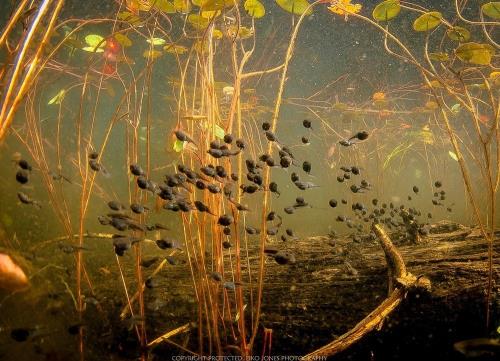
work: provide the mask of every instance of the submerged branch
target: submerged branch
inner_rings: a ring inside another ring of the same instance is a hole
[[[331,356],[346,349],[367,334],[373,330],[399,305],[406,295],[409,288],[414,287],[430,289],[430,281],[424,277],[417,278],[407,271],[402,257],[382,227],[378,224],[374,224],[372,229],[377,236],[380,244],[385,254],[388,266],[394,277],[397,282],[397,286],[388,297],[379,306],[349,331],[330,343],[304,356],[304,359],[309,360],[318,356]]]

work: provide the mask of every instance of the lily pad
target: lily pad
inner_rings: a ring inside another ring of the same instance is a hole
[[[397,0],[387,0],[378,4],[373,11],[372,15],[375,20],[380,21],[388,21],[392,19],[398,15],[401,9],[400,2]]]
[[[166,44],[166,41],[164,39],[160,38],[151,38],[146,40],[147,42],[155,46],[158,46]]]
[[[152,1],[152,7],[157,9],[166,13],[175,13],[176,11],[176,9],[174,3],[166,0],[156,0]]]
[[[431,30],[435,28],[441,23],[442,15],[440,12],[434,11],[432,12],[424,13],[415,20],[413,24],[413,28],[414,30],[419,32],[423,32]]]
[[[132,25],[135,26],[141,23],[142,21],[140,17],[132,13],[127,11],[122,11],[124,12],[120,12],[117,14],[117,18],[120,20],[127,22]]]
[[[276,3],[283,9],[288,12],[298,15],[302,15],[310,5],[308,1],[306,0],[276,0]],[[312,9],[309,9],[306,14],[306,15],[310,15],[312,13]]]
[[[88,46],[93,48],[100,47],[104,47],[106,44],[106,42],[102,36],[95,34],[90,34],[85,37],[85,42]]]
[[[221,10],[225,8],[233,7],[235,4],[236,0],[202,0],[201,3],[201,7],[203,11],[210,11]]]
[[[199,30],[203,30],[207,28],[209,24],[209,20],[197,14],[189,14],[187,20],[195,29]]]
[[[183,54],[189,50],[185,47],[180,45],[172,44],[168,44],[164,46],[164,48],[165,52],[173,54],[179,54],[179,55]]]
[[[260,18],[264,16],[265,14],[265,8],[263,4],[258,0],[246,0],[244,4],[245,9],[249,15],[255,18]]]
[[[491,45],[487,44],[482,44],[473,42],[469,42],[461,45],[455,50],[455,53],[460,60],[474,64],[479,65],[489,65],[491,61],[492,57],[495,53],[495,49]]]
[[[443,52],[439,52],[435,53],[429,53],[429,57],[430,59],[435,61],[444,62],[449,60],[449,56],[447,53]]]
[[[145,50],[142,55],[144,55],[142,56],[151,60],[155,59],[159,57],[163,54],[161,51],[155,50]]]
[[[456,26],[451,28],[446,31],[447,36],[452,40],[458,41],[461,42],[465,42],[469,40],[470,38],[470,32],[468,29],[458,26]]]
[[[191,2],[188,0],[174,0],[173,3],[175,10],[178,12],[186,14],[190,12],[191,8]]]
[[[125,47],[129,47],[132,45],[132,41],[125,35],[120,33],[118,33],[114,35],[114,37],[119,44]]]
[[[500,2],[490,2],[485,4],[481,6],[482,13],[494,19],[500,19]]]

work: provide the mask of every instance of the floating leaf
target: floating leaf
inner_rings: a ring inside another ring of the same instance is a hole
[[[199,30],[203,30],[207,28],[209,24],[209,20],[197,14],[189,14],[187,20],[195,29]]]
[[[448,153],[451,158],[456,161],[458,161],[458,157],[454,152],[450,151]]]
[[[100,48],[90,47],[83,47],[81,50],[88,52],[104,53],[104,49],[99,47]]]
[[[485,4],[481,6],[482,13],[494,19],[500,19],[500,2],[490,2]]]
[[[469,42],[461,45],[455,50],[455,53],[459,59],[465,62],[468,62],[479,65],[489,65],[492,57],[495,53],[493,46],[486,44],[482,44],[473,42]]]
[[[168,13],[175,13],[176,11],[176,7],[175,9],[174,3],[166,0],[152,0],[153,4],[152,7],[157,9],[163,12]]]
[[[308,1],[306,0],[276,0],[276,3],[284,10],[297,15],[302,15],[310,5]],[[310,15],[312,13],[312,9],[309,9],[306,14],[306,15]]]
[[[458,26],[454,26],[446,31],[447,36],[452,40],[463,42],[468,41],[470,38],[470,32],[468,29]]]
[[[181,141],[176,139],[174,142],[173,146],[173,150],[178,153],[183,151],[184,147],[187,142]]]
[[[223,36],[223,35],[222,31],[218,29],[214,29],[213,32],[213,38],[217,39],[221,39]]]
[[[106,43],[103,37],[99,35],[95,34],[90,34],[85,37],[85,41],[88,46],[94,48],[99,47],[103,47],[107,44]]]
[[[444,62],[449,60],[449,56],[447,53],[443,52],[439,52],[435,53],[429,53],[429,57],[430,59],[435,61]]]
[[[130,12],[126,11],[122,12],[119,12],[116,17],[120,20],[127,22],[132,25],[137,25],[142,22],[141,18],[138,16]]]
[[[258,0],[246,0],[244,4],[245,9],[249,15],[255,18],[260,18],[264,16],[265,14],[265,8],[263,4]]]
[[[185,47],[180,45],[172,44],[167,44],[164,48],[165,52],[173,54],[176,54],[181,55],[188,51],[189,50]]]
[[[65,96],[66,92],[66,90],[64,89],[62,89],[52,98],[49,100],[47,104],[49,105],[54,104],[61,104]]]
[[[225,132],[223,128],[216,124],[214,132],[216,137],[220,139],[223,139],[225,134]]]
[[[378,4],[373,11],[372,15],[375,20],[380,21],[388,21],[392,19],[398,15],[401,9],[400,4],[398,0],[387,0]]]
[[[159,57],[163,54],[161,51],[155,50],[145,50],[142,55],[144,55],[142,56],[151,60],[155,59]]]
[[[413,24],[413,29],[416,31],[422,32],[427,31],[433,29],[439,25],[441,23],[442,15],[440,12],[434,11],[432,12],[424,13],[415,20]]]
[[[210,11],[221,10],[225,8],[232,7],[236,4],[236,0],[202,0],[201,3],[201,7],[203,11]]]
[[[125,47],[129,47],[132,45],[132,41],[125,35],[120,33],[118,33],[114,35],[114,37],[119,44]]]
[[[211,19],[216,17],[220,15],[221,13],[220,9],[215,11],[202,11],[200,14],[200,16],[206,19],[211,20]]]
[[[233,38],[236,36],[236,32],[238,31],[238,32],[237,36],[241,38],[242,39],[246,39],[252,36],[253,36],[253,29],[243,26],[238,27],[237,25],[231,25],[227,30],[228,35]]]
[[[489,76],[489,80],[496,86],[500,86],[500,71],[492,71]]]
[[[340,1],[328,7],[329,10],[335,14],[347,16],[350,13],[358,13],[362,10],[362,5],[360,4],[351,4],[351,0],[340,0]]]
[[[165,40],[161,38],[158,38],[154,37],[156,38],[151,38],[146,40],[146,41],[154,46],[158,46],[163,45],[167,42]]]
[[[191,9],[191,4],[189,0],[174,0],[173,3],[174,7],[177,12],[184,13],[189,13]]]

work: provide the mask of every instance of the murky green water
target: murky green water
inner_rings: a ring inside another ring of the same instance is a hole
[[[491,205],[498,205],[498,108],[499,100],[498,54],[489,60],[463,60],[460,44],[472,41],[498,48],[498,19],[482,13],[489,25],[472,25],[458,19],[453,2],[420,1],[406,4],[387,27],[393,37],[384,45],[385,22],[373,22],[372,11],[379,2],[360,1],[361,11],[346,17],[328,10],[326,2],[318,3],[308,16],[293,15],[273,1],[261,1],[266,11],[264,17],[253,19],[244,9],[256,1],[248,0],[237,7],[208,3],[223,12],[212,18],[195,5],[183,10],[181,1],[141,2],[119,2],[65,3],[41,59],[44,66],[24,97],[7,136],[0,142],[0,252],[11,255],[29,277],[30,288],[17,293],[0,290],[0,360],[95,360],[170,359],[174,356],[243,354],[243,345],[255,340],[251,355],[305,355],[349,330],[387,296],[381,256],[375,276],[364,268],[365,247],[377,248],[371,225],[381,223],[399,247],[419,247],[427,241],[432,225],[443,221],[477,227],[479,218],[488,232],[492,222]],[[352,349],[339,355],[346,359],[398,359],[436,355],[449,360],[464,357],[452,344],[465,338],[498,337],[498,287],[492,286],[490,324],[485,328],[484,296],[489,275],[485,252],[478,258],[476,290],[455,313],[441,297],[425,295],[423,304],[436,304],[425,320],[412,328],[411,319],[419,316],[419,296],[403,301],[399,315]],[[2,46],[0,64],[8,75],[18,45],[41,5],[36,3],[33,11],[25,13],[9,37],[9,46]],[[432,9],[444,17],[427,32],[413,30],[414,20]],[[482,2],[465,0],[460,6],[464,17],[479,22]],[[455,25],[468,28],[471,39],[456,42],[447,34]],[[337,298],[344,318],[331,322],[332,306],[319,300]],[[323,283],[346,279],[347,288],[311,287],[319,274]],[[7,23],[15,5],[7,0],[0,5],[2,26]],[[158,346],[148,344],[160,335],[180,327],[186,328]],[[474,200],[471,204],[458,158],[462,161]],[[338,267],[330,257],[343,257],[340,275],[327,269]],[[424,52],[448,56],[446,61],[427,60]],[[141,215],[129,209],[135,202],[147,208]],[[144,175],[131,174],[130,165],[140,165]],[[449,313],[434,324],[430,314]],[[274,328],[272,349],[265,332]],[[119,202],[124,209],[110,209],[109,201]],[[207,165],[224,167],[215,176]],[[410,268],[423,259],[405,259]],[[20,159],[27,161],[32,169],[22,169]],[[338,239],[343,248],[339,255],[334,245]],[[194,142],[180,142],[184,133]],[[270,182],[277,184],[278,192],[270,191]],[[482,49],[472,55],[488,57]],[[401,345],[392,355],[393,342]],[[490,257],[498,261],[494,247]]]

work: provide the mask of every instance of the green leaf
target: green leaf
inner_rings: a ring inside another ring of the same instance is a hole
[[[49,100],[47,104],[49,105],[54,104],[61,104],[65,96],[66,91],[65,89],[61,89],[54,97]]]
[[[216,137],[220,139],[223,139],[225,134],[225,132],[223,128],[216,124],[214,132]]]
[[[175,140],[174,144],[173,145],[173,150],[178,153],[182,152],[184,150],[185,144],[186,142],[178,140]]]
[[[490,2],[483,5],[482,5],[481,9],[483,14],[488,16],[494,19],[500,19],[500,2]]]
[[[81,50],[88,52],[104,53],[104,49],[100,47],[99,48],[87,46],[88,47],[83,47]]]
[[[146,40],[147,42],[155,46],[158,46],[166,44],[166,41],[164,39],[160,38],[151,38]]]
[[[450,151],[448,153],[451,158],[456,161],[458,161],[458,157],[454,152]]]
[[[452,113],[457,114],[461,111],[461,104],[457,103],[453,105],[450,109]]]
[[[429,57],[430,59],[435,61],[444,62],[449,60],[449,56],[447,53],[443,52],[439,52],[435,53],[429,53]]]
[[[222,10],[222,9],[234,6],[236,0],[202,0],[201,3],[201,9],[204,11],[211,11]]]
[[[170,2],[166,0],[153,0],[152,3],[152,7],[157,9],[165,13],[176,13],[176,9],[173,2]]]
[[[438,26],[441,23],[442,15],[440,12],[434,11],[432,12],[424,13],[415,20],[413,24],[413,29],[416,31],[423,32],[431,30]]]
[[[114,35],[114,37],[118,43],[125,47],[129,47],[132,45],[132,41],[125,35],[120,33],[118,33]]]
[[[495,49],[491,45],[487,44],[482,44],[473,42],[469,42],[461,45],[455,50],[455,53],[460,60],[474,64],[479,65],[489,65],[491,61],[492,57],[495,53]]]
[[[205,18],[200,15],[196,14],[189,14],[187,20],[195,29],[199,30],[203,30],[207,28],[210,23],[210,20]]]
[[[387,0],[378,4],[373,11],[372,16],[377,21],[388,21],[392,19],[398,15],[401,9],[400,5],[399,0]]]
[[[310,4],[307,0],[276,0],[276,3],[283,9],[291,13],[298,15],[302,15],[306,10]],[[306,15],[310,15],[312,13],[312,9],[309,9],[306,14]]]
[[[468,41],[470,38],[470,32],[468,29],[458,26],[456,26],[451,28],[446,31],[447,36],[452,40],[463,42]]]
[[[265,9],[263,4],[258,0],[246,0],[244,4],[245,9],[249,15],[255,18],[260,18],[264,16],[265,14]]]
[[[100,47],[104,47],[106,44],[103,37],[99,35],[95,34],[90,34],[85,37],[85,41],[88,46],[93,48]]]

